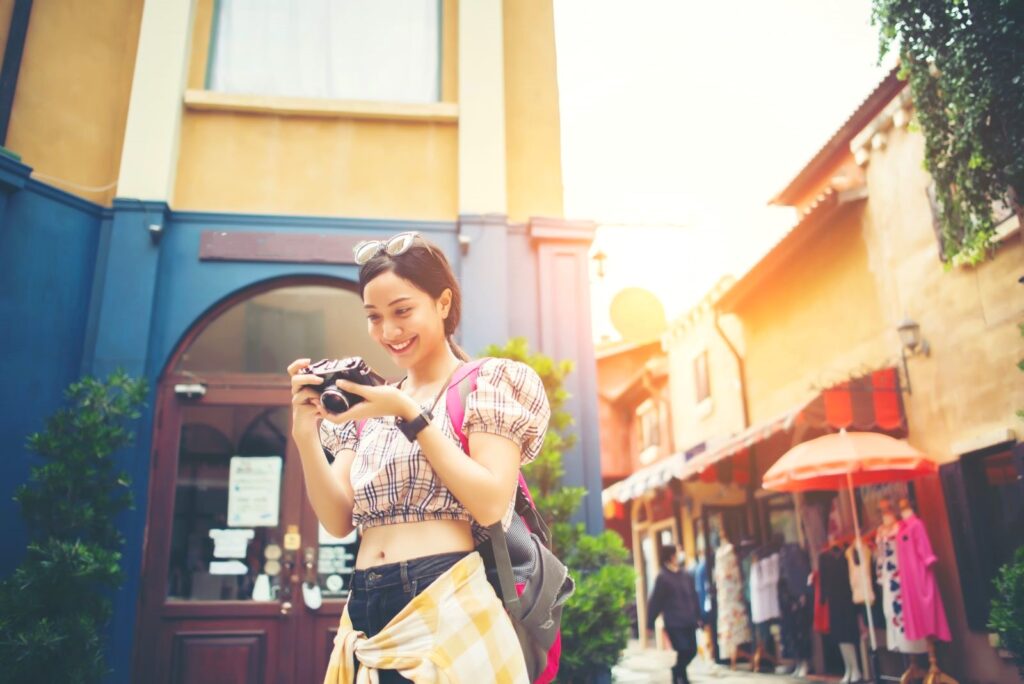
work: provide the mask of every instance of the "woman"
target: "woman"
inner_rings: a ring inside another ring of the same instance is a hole
[[[460,287],[443,253],[416,233],[402,233],[386,241],[363,242],[356,247],[360,289],[370,334],[408,374],[400,384],[368,387],[339,380],[338,387],[366,398],[344,414],[331,416],[320,404],[320,378],[298,372],[311,361],[299,358],[288,367],[293,389],[293,436],[300,453],[308,496],[319,519],[329,533],[342,538],[358,528],[362,535],[354,573],[326,681],[350,683],[355,659],[363,669],[378,669],[381,682],[430,682],[471,672],[483,681],[527,682],[526,666],[510,621],[485,576],[480,555],[474,551],[484,528],[500,520],[508,527],[520,465],[538,456],[551,413],[540,377],[527,365],[504,359],[491,359],[481,366],[474,391],[466,397],[463,430],[469,440],[469,457],[460,446],[446,413],[444,397],[450,377],[468,358],[452,339],[461,314]],[[324,447],[334,456],[333,464],[324,459]]]
[[[663,615],[665,628],[673,648],[677,653],[677,660],[672,669],[673,684],[688,684],[687,667],[697,653],[696,637],[695,632],[699,623],[699,606],[694,579],[682,566],[684,556],[682,550],[665,544],[660,550],[661,570],[656,579],[653,591],[648,601],[648,629],[653,630],[655,621],[659,615]]]

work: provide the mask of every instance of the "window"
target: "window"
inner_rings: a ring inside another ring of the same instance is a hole
[[[977,452],[966,454],[958,461],[941,466],[940,471],[969,624],[973,630],[985,631],[992,591],[992,582],[999,568],[1011,558],[1017,548],[1024,546],[1024,444],[1003,443]]]
[[[661,441],[660,434],[660,405],[649,398],[638,407],[637,412],[639,427],[638,431],[640,454],[640,462],[644,464],[649,463],[657,458]]]
[[[696,401],[698,404],[710,398],[710,389],[708,367],[707,351],[703,350],[693,360],[694,377],[696,393]]]
[[[422,103],[440,100],[440,2],[431,0],[219,0],[212,38],[209,89],[222,92],[277,96]]]

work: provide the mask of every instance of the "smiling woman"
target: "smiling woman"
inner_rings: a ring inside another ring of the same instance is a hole
[[[303,372],[310,359],[298,359],[287,368],[292,377],[293,437],[299,449],[309,500],[321,523],[332,534],[342,538],[358,528],[361,538],[349,600],[341,620],[327,681],[350,681],[355,659],[365,668],[380,670],[380,682],[403,682],[402,675],[430,681],[502,673],[501,681],[528,682],[524,652],[506,647],[517,640],[515,629],[485,575],[477,544],[487,538],[486,528],[500,522],[504,531],[510,530],[519,467],[538,456],[551,413],[541,378],[527,365],[504,358],[482,361],[473,389],[465,396],[464,417],[456,427],[441,398],[469,357],[452,340],[461,318],[461,289],[443,252],[415,233],[404,233],[384,241],[365,242],[356,247],[356,261],[361,264],[359,286],[369,334],[408,375],[397,385],[366,386],[337,379],[337,386],[364,398],[341,415],[327,414],[320,402],[322,378]],[[481,642],[487,648],[471,648],[453,661],[430,656],[452,638]],[[418,636],[415,656],[403,651],[410,625],[434,624],[428,636]],[[447,606],[444,621],[420,614],[426,603],[413,601],[425,591],[431,594],[430,606]],[[466,624],[465,630],[451,634],[452,624]],[[469,450],[464,450],[459,434],[468,436]],[[324,457],[325,448],[334,458],[329,465]],[[481,632],[471,625],[491,625]]]

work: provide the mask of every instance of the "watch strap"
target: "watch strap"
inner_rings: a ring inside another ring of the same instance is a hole
[[[410,421],[407,421],[401,418],[396,419],[396,426],[410,442],[415,442],[418,434],[429,425],[432,418],[432,413],[428,410],[423,410],[417,417]]]

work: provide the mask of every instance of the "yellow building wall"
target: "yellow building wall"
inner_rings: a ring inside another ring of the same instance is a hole
[[[956,268],[946,272],[939,260],[926,191],[931,179],[921,166],[925,141],[921,135],[897,128],[890,132],[885,150],[873,152],[867,169],[870,191],[865,237],[870,246],[874,274],[886,296],[882,301],[888,326],[894,328],[905,312],[921,325],[921,335],[931,344],[931,357],[916,357],[908,360],[913,393],[905,402],[913,443],[942,462],[956,459],[955,445],[1000,428],[1023,428],[1014,411],[1024,406],[1024,382],[1016,366],[1024,346],[1016,323],[1024,321],[1024,300],[1018,280],[1024,260],[1024,243],[1019,233],[1000,248],[995,258],[975,268]]]
[[[182,210],[327,215],[451,221],[457,217],[457,123],[432,121],[398,121],[368,118],[285,115],[273,112],[212,111],[187,107],[183,116],[179,159],[172,207]],[[195,13],[188,87],[201,90],[205,85],[215,6],[213,0],[199,0]],[[445,0],[442,9],[442,100],[452,102],[457,92],[457,6],[455,0]]]
[[[738,370],[736,359],[713,327],[710,311],[701,321],[685,329],[674,326],[667,336],[672,417],[672,426],[677,451],[684,451],[700,443],[723,438],[744,429],[742,400],[738,389]],[[694,358],[703,351],[707,352],[708,377],[710,388],[710,399],[708,403],[697,403]],[[727,321],[722,327],[726,334],[730,334]],[[730,339],[735,340],[738,336],[733,334]]]
[[[143,0],[92,0],[88,2],[33,2],[6,143],[43,181],[94,202],[106,204],[115,196],[117,179],[143,5]],[[2,20],[5,44],[11,3],[0,3],[4,7]]]
[[[524,221],[531,216],[563,217],[563,207],[559,108],[553,6],[552,0],[506,0],[503,5],[504,54],[505,66],[505,101],[508,216],[513,221]]]
[[[746,352],[746,374],[751,424],[769,420],[813,398],[819,390],[863,370],[893,364],[899,353],[895,324],[886,320],[880,305],[881,296],[861,228],[867,216],[862,202],[842,207],[799,252],[799,256],[786,263],[741,304],[737,312],[743,323]]]

